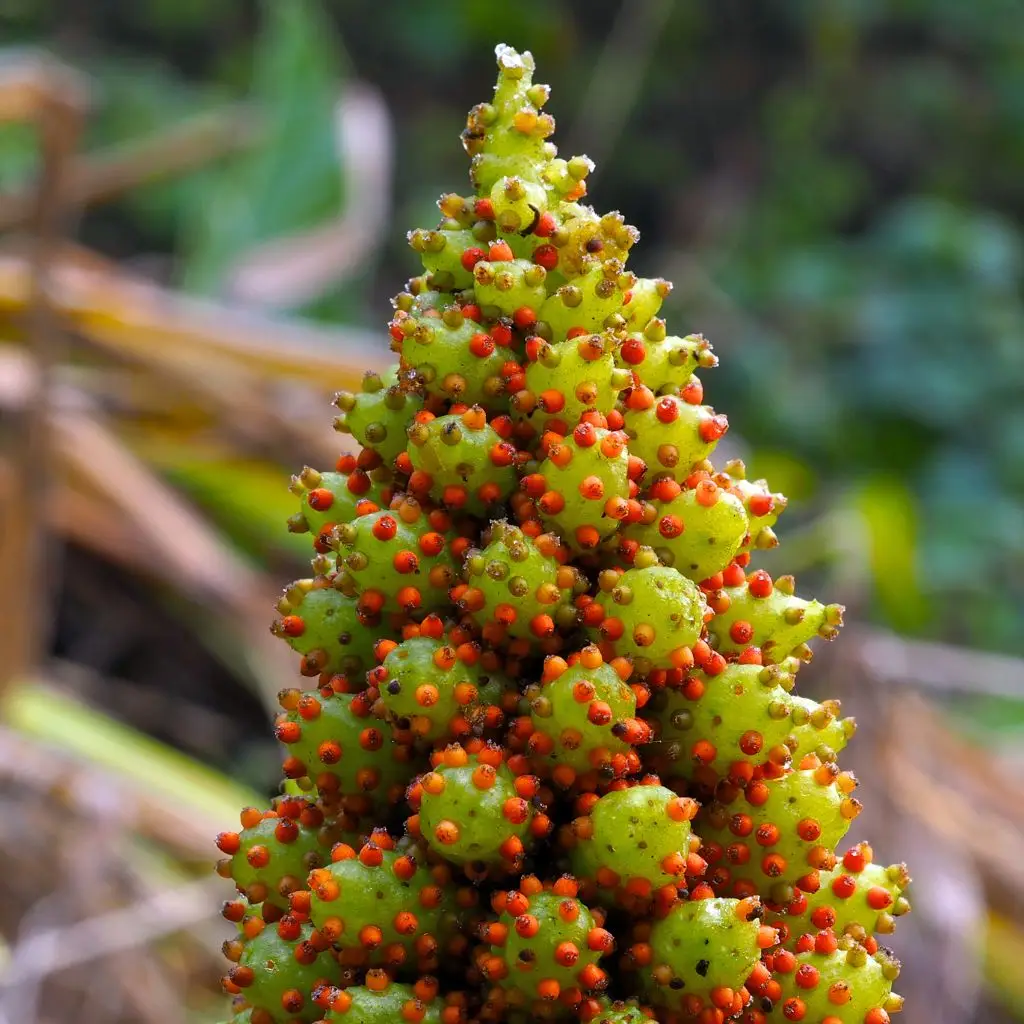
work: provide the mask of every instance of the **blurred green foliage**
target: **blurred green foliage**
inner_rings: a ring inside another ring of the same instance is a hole
[[[601,208],[621,208],[644,234],[634,262],[640,272],[668,274],[678,285],[668,312],[679,328],[707,332],[725,357],[709,388],[749,447],[757,474],[777,469],[813,514],[853,509],[863,526],[873,599],[861,612],[905,632],[1023,653],[1024,575],[1024,189],[1024,6],[1014,0],[772,0],[756,4],[728,0],[676,3],[652,37],[633,29],[658,4],[535,0],[489,5],[467,0],[393,0],[382,6],[355,0],[281,0],[78,4],[20,0],[0,16],[5,38],[50,44],[96,77],[104,100],[92,127],[91,146],[121,141],[229,99],[252,98],[266,119],[266,140],[255,151],[170,185],[153,186],[86,216],[84,240],[113,255],[172,254],[172,280],[196,291],[215,294],[230,263],[252,245],[330,217],[343,198],[331,138],[331,104],[353,73],[384,92],[398,135],[394,222],[370,291],[340,290],[312,312],[321,317],[384,323],[387,298],[414,267],[403,243],[405,228],[433,221],[436,195],[466,180],[457,137],[464,109],[488,89],[494,42],[532,48],[552,85],[561,139],[603,154],[592,193]],[[598,84],[640,84],[621,131],[601,113],[577,119]],[[23,134],[0,135],[0,180],[9,181],[27,166]]]

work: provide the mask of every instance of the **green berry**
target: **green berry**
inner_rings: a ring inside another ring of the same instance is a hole
[[[820,872],[831,870],[837,862],[834,851],[862,807],[852,795],[857,779],[832,763],[820,763],[814,757],[804,759],[802,769],[790,771],[775,779],[749,781],[744,789],[718,790],[719,798],[703,806],[695,826],[703,841],[701,854],[711,865],[706,879],[718,894],[743,896],[756,892],[764,893],[774,903],[786,903],[792,898],[794,885],[805,892],[813,892],[820,886]]]
[[[602,990],[607,982],[607,975],[598,965],[601,956],[612,947],[612,936],[600,926],[592,911],[576,897],[578,888],[574,880],[565,875],[550,888],[542,889],[536,879],[531,876],[524,880],[521,890],[502,896],[499,905],[503,908],[498,922],[484,928],[485,941],[490,943],[491,955],[483,959],[483,972],[488,979],[525,997],[527,1004],[550,1004],[560,1000],[572,1006],[578,1003],[582,993]]]
[[[629,274],[623,274],[621,264],[616,261],[606,261],[603,265],[597,266],[560,288],[543,302],[538,312],[539,319],[548,325],[555,340],[562,340],[571,331],[596,332],[602,330],[610,317],[618,313],[623,321],[624,300],[635,279]]]
[[[410,479],[410,491],[424,498],[429,497],[445,506],[478,514],[505,501],[517,487],[518,480],[515,468],[517,457],[516,446],[501,436],[478,405],[458,414],[452,414],[413,424],[409,429],[409,459],[415,472]]]
[[[616,654],[632,659],[641,675],[653,667],[667,667],[701,637],[706,607],[703,596],[695,584],[675,569],[654,564],[618,572],[611,570],[601,574],[595,602],[604,612],[604,618],[592,632]]]
[[[784,950],[768,958],[775,980],[782,987],[782,995],[776,1004],[782,1020],[836,1021],[840,1024],[887,1024],[890,1014],[902,1009],[903,999],[892,992],[892,984],[899,975],[900,964],[892,955],[882,951],[870,954],[861,946],[847,942],[836,948],[836,935],[827,931],[803,937],[796,955]]]
[[[506,259],[502,260],[482,260],[476,263],[473,269],[474,290],[476,301],[487,317],[511,316],[522,311],[530,311],[535,322],[537,310],[541,309],[547,297],[545,282],[547,274],[542,266],[525,259]],[[507,255],[511,256],[510,248]]]
[[[406,447],[405,424],[422,407],[422,399],[399,384],[398,367],[394,366],[382,375],[369,370],[364,376],[361,393],[339,392],[334,402],[341,412],[335,421],[335,429],[353,436],[361,445],[376,452],[388,466]]]
[[[414,853],[383,848],[372,840],[358,851],[346,846],[335,847],[332,864],[309,874],[310,918],[320,933],[339,950],[342,964],[357,966],[420,965],[420,969],[434,969],[440,945],[455,927],[451,892],[439,885]]]
[[[664,321],[653,317],[642,328],[635,328],[624,337],[616,352],[616,361],[618,365],[638,374],[645,387],[656,395],[681,392],[697,369],[710,369],[718,364],[709,342],[702,335],[690,335],[684,338],[667,335]]]
[[[290,489],[300,500],[300,509],[288,522],[289,531],[296,533],[309,532],[314,535],[314,545],[319,552],[326,553],[329,549],[328,535],[332,527],[387,504],[392,496],[393,489],[387,477],[391,474],[379,467],[379,460],[375,453],[367,451],[358,459],[350,454],[339,458],[336,471],[320,472],[308,466],[292,477]],[[367,468],[360,467],[359,462],[370,463]],[[376,461],[378,468],[371,468]]]
[[[672,284],[663,278],[652,279],[641,278],[636,280],[627,293],[623,311],[628,327],[634,331],[640,331],[657,315],[664,301],[672,291]]]
[[[429,635],[420,626],[421,634],[407,639],[389,651],[383,661],[378,683],[381,703],[392,721],[406,723],[414,736],[433,741],[474,731],[479,732],[501,720],[499,707],[504,686],[500,677],[490,674],[481,664],[480,645],[469,643],[452,644],[446,637]]]
[[[272,631],[303,656],[302,668],[303,674],[342,673],[355,678],[372,667],[375,636],[367,627],[367,621],[356,599],[338,591],[326,577],[297,581],[287,588],[277,607],[282,616],[272,625]]]
[[[694,581],[702,581],[723,570],[740,550],[747,535],[749,522],[742,502],[710,479],[694,480],[694,485],[682,488],[674,481],[667,479],[655,482],[640,505],[639,521],[627,523],[621,535],[626,544],[619,548],[622,553],[630,545],[650,546],[662,563],[673,567]]]
[[[675,395],[665,395],[659,398],[650,395],[642,401],[631,401],[625,414],[625,429],[629,436],[631,453],[644,461],[651,476],[668,474],[679,480],[687,478],[695,464],[709,458],[718,441],[728,429],[728,418],[705,405],[695,404]]]
[[[636,717],[636,695],[622,678],[630,673],[628,663],[606,664],[597,646],[589,646],[565,659],[553,657],[546,660],[540,684],[529,687],[526,692],[530,716],[529,750],[539,768],[552,775],[561,786],[568,787],[577,781],[577,777],[621,777],[639,771],[640,763],[633,746],[649,737],[649,728]]]
[[[289,914],[274,924],[268,924],[254,936],[242,941],[237,962],[228,973],[226,983],[229,988],[242,991],[252,1013],[250,1019],[309,1023],[321,1019],[322,1011],[314,1000],[314,993],[340,982],[342,972],[308,923],[301,923]]]
[[[507,766],[501,747],[488,746],[474,754],[467,754],[462,747],[452,745],[440,755],[434,770],[419,778],[410,801],[414,810],[419,810],[418,830],[430,848],[441,857],[458,865],[498,865],[510,870],[520,869],[528,841],[534,811],[527,799],[519,795],[516,778]],[[536,780],[526,777],[527,792],[536,792]]]
[[[894,931],[897,918],[909,912],[910,904],[903,894],[910,882],[910,875],[905,864],[880,865],[873,862],[873,851],[867,843],[861,843],[847,851],[833,870],[820,873],[820,887],[813,893],[799,893],[778,912],[768,914],[768,922],[779,928],[785,945],[791,949],[804,932],[828,929],[861,943],[876,935],[887,936]]]
[[[700,776],[704,780],[734,776],[739,780],[746,778],[742,766],[758,766],[771,762],[784,767],[810,753],[832,760],[856,730],[853,719],[841,719],[838,701],[819,703],[787,692],[793,681],[780,666],[732,663],[713,676],[697,671],[677,684],[670,684],[655,695],[644,710],[644,717],[655,727],[655,740],[647,751],[654,765],[667,778]]]
[[[541,520],[546,528],[562,537],[574,551],[592,550],[605,538],[616,531],[619,520],[625,517],[629,492],[629,462],[625,434],[598,428],[587,422],[581,422],[570,435],[548,446],[544,459],[524,483],[535,499]]]
[[[287,747],[288,755],[284,767],[285,775],[292,779],[309,779],[323,793],[339,798],[349,798],[357,813],[374,807],[383,808],[400,798],[416,769],[409,746],[395,742],[388,727],[372,716],[374,692],[335,693],[328,689],[302,692],[296,689],[282,690],[279,697],[283,710],[275,722],[276,737]]]
[[[771,491],[766,480],[747,481],[745,465],[739,459],[726,464],[724,472],[716,475],[715,481],[743,502],[749,521],[748,537],[742,550],[757,549],[770,549],[778,545],[778,540],[772,528],[788,503],[788,499],[781,493]]]
[[[439,315],[416,317],[399,312],[391,324],[393,335],[400,337],[401,368],[414,374],[427,394],[436,398],[468,403],[479,403],[490,409],[508,408],[503,371],[506,361],[515,361],[515,354],[498,342],[505,339],[509,329],[499,325],[489,329],[463,313],[459,305],[450,305]]]
[[[695,1018],[705,1009],[719,1009],[731,1018],[743,1008],[744,1000],[738,995],[760,958],[762,939],[760,921],[760,905],[757,899],[708,898],[677,904],[650,928],[650,966],[643,971],[644,988],[653,1003],[681,1010]]]
[[[744,579],[741,571],[735,574],[740,581],[734,585],[728,585],[719,593],[725,604],[717,613],[709,625],[709,640],[718,651],[725,655],[736,654],[750,646],[759,647],[766,661],[778,663],[791,656],[808,658],[806,643],[816,636],[829,640],[835,638],[842,623],[843,607],[837,604],[823,605],[815,600],[808,601],[794,595],[795,582],[791,576],[782,576],[774,581],[765,570],[756,570]]]
[[[564,565],[568,552],[549,533],[532,538],[503,520],[492,524],[489,541],[483,549],[471,549],[467,554],[464,571],[467,586],[461,589],[457,598],[458,604],[482,627],[499,640],[503,636],[544,641],[555,636],[555,629],[563,611],[571,613],[570,601],[574,593],[586,586],[577,571]]]
[[[593,1005],[588,1006],[586,1015],[582,1019],[595,1021],[599,1024],[645,1024],[655,1017],[653,1012],[638,1005],[635,1000],[625,1001],[602,998],[588,1001]]]
[[[616,367],[613,354],[614,342],[611,334],[589,333],[553,344],[541,343],[533,351],[528,347],[527,355],[536,355],[526,368],[526,390],[512,397],[513,416],[529,417],[530,422],[539,429],[553,428],[565,436],[586,412],[606,414],[613,410],[620,392],[631,380],[629,373]]]
[[[442,1011],[446,1010],[443,1024],[461,1024],[465,1017],[456,1000],[437,998],[438,982],[430,976],[423,977],[414,986],[393,981],[382,968],[369,969],[364,984],[330,991],[323,997],[329,1008],[324,1016],[323,1021],[353,1024],[442,1024]]]
[[[369,615],[379,614],[382,609],[390,611],[436,610],[447,602],[448,590],[456,577],[449,549],[448,518],[428,515],[414,498],[408,496],[393,509],[367,514],[337,528],[336,533],[340,574],[338,586],[353,595],[358,595],[359,609]]]
[[[324,816],[312,803],[290,800],[295,813],[286,815],[270,811],[262,813],[253,808],[244,809],[241,816],[243,828],[240,832],[225,832],[217,836],[217,845],[231,860],[224,866],[240,891],[253,906],[266,902],[286,909],[290,893],[304,887],[309,871],[323,863],[328,853],[321,842],[320,829]]]
[[[691,858],[691,821],[697,810],[696,801],[680,797],[663,786],[642,784],[606,793],[596,801],[588,814],[575,819],[564,834],[570,845],[570,862],[575,875],[585,881],[585,890],[601,903],[616,904],[643,913],[650,909],[652,898],[667,887],[669,901],[675,901],[676,887],[684,884],[686,873],[704,868],[700,858]]]

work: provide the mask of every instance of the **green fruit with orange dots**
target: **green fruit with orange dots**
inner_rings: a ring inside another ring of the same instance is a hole
[[[856,731],[853,718],[842,718],[838,701],[819,703],[791,693],[792,679],[781,666],[739,661],[720,665],[717,673],[696,669],[677,682],[673,681],[654,694],[642,715],[654,728],[655,735],[646,753],[662,776],[700,779],[710,786],[723,777],[741,784],[753,776],[753,769],[770,762],[784,767],[810,753],[833,761]]]
[[[373,692],[341,693],[325,688],[305,692],[292,687],[281,691],[278,698],[282,709],[275,722],[275,736],[284,745],[287,755],[282,769],[288,779],[309,780],[320,792],[338,798],[363,798],[349,803],[359,807],[366,805],[382,810],[399,798],[417,769],[414,752],[407,743],[397,741],[389,727],[372,715],[375,699]]]
[[[670,566],[659,565],[652,551],[641,551],[634,560],[634,567],[627,570],[606,570],[600,575],[594,601],[604,616],[589,630],[595,639],[615,655],[630,658],[641,673],[650,668],[692,663],[689,652],[701,637],[707,612],[704,596],[694,582]]]
[[[429,511],[413,497],[407,496],[388,509],[363,515],[335,529],[339,571],[338,587],[357,599],[357,607],[372,614],[388,611],[432,611],[445,605],[449,589],[456,577],[454,560],[459,540],[451,534],[449,518],[440,511]]]
[[[429,975],[419,978],[414,985],[394,981],[383,968],[372,968],[367,971],[364,984],[342,988],[335,988],[323,994],[322,1000],[328,1008],[322,1019],[326,1022],[347,1022],[355,1024],[461,1024],[466,1020],[465,1001],[458,992],[445,997],[438,996],[439,984],[437,979]]]
[[[399,851],[385,833],[376,834],[358,850],[343,843],[335,846],[330,864],[309,873],[309,891],[292,895],[293,907],[307,914],[320,935],[336,948],[341,964],[354,967],[377,966],[397,968],[407,963],[426,973],[436,969],[448,938],[457,930],[455,886],[440,884],[415,850]]]
[[[383,623],[378,613],[371,612],[355,597],[344,594],[334,585],[336,579],[321,576],[311,579],[298,580],[287,588],[277,606],[281,616],[272,626],[272,632],[286,641],[294,650],[302,655],[300,670],[304,675],[318,675],[322,673],[341,673],[356,678],[374,665],[373,646],[376,638],[367,627],[372,625],[380,630]]]
[[[675,902],[688,877],[699,878],[707,866],[695,851],[697,843],[689,826],[699,807],[693,799],[678,796],[664,786],[651,782],[612,790],[595,799],[579,798],[578,809],[586,812],[576,817],[560,834],[564,845],[568,847],[573,872],[581,881],[584,895],[610,906],[620,906],[635,914],[649,913],[653,903],[668,907]]]
[[[565,658],[553,655],[545,659],[540,682],[525,688],[524,699],[529,715],[519,718],[513,729],[514,741],[523,743],[537,770],[550,777],[563,789],[579,785],[592,790],[600,779],[621,778],[637,773],[642,762],[635,748],[650,737],[650,728],[636,716],[637,694],[626,682],[632,669],[624,658],[607,663],[597,645],[589,645]]]
[[[807,931],[830,929],[840,936],[847,935],[870,948],[872,942],[877,943],[877,936],[889,936],[895,929],[897,920],[910,911],[910,904],[904,893],[911,880],[905,863],[883,865],[875,862],[872,847],[863,842],[848,849],[834,868],[820,874],[818,890],[811,893],[796,892],[792,900],[780,907],[769,903],[766,918],[779,929],[781,940],[789,949]]]
[[[459,745],[451,745],[433,756],[433,770],[421,776],[410,790],[409,803],[416,816],[410,820],[410,831],[421,836],[431,850],[450,862],[465,867],[470,865],[477,876],[492,865],[509,872],[521,869],[528,846],[547,833],[550,823],[546,816],[537,817],[530,800],[537,794],[539,783],[535,776],[516,776],[509,767],[507,751],[495,744],[472,744],[469,750]]]
[[[385,466],[390,466],[397,455],[404,450],[406,442],[405,427],[409,417],[422,407],[422,398],[407,387],[399,378],[399,367],[395,365],[382,374],[367,370],[358,393],[346,391],[339,392],[334,401],[340,412],[333,425],[339,432],[351,435],[360,445],[377,453]]]
[[[506,685],[500,674],[494,671],[495,656],[457,631],[447,630],[438,616],[432,615],[406,630],[410,635],[400,643],[381,641],[376,649],[382,664],[370,675],[390,722],[406,724],[414,737],[430,741],[480,733],[499,726],[503,722],[502,700]]]
[[[902,1009],[903,999],[891,989],[900,972],[900,963],[891,953],[881,950],[871,953],[848,937],[838,937],[830,930],[801,935],[795,951],[780,950],[766,957],[765,965],[771,973],[772,1001],[775,1011],[769,1019],[826,1022],[832,1024],[889,1024],[890,1015]]]
[[[574,619],[571,601],[574,595],[586,588],[586,581],[580,572],[568,564],[569,550],[551,534],[531,535],[505,521],[491,523],[485,546],[467,551],[464,566],[464,585],[452,591],[456,603],[496,642],[506,637],[534,643],[556,638],[556,628],[567,615]]]
[[[704,804],[694,826],[702,839],[701,855],[710,863],[706,879],[717,894],[737,897],[762,893],[774,903],[786,903],[792,898],[794,886],[807,893],[818,891],[821,873],[832,870],[838,860],[833,852],[862,808],[860,802],[852,795],[857,785],[856,777],[831,762],[821,762],[813,755],[806,756],[794,770],[773,769],[768,778],[752,778],[742,789],[732,786],[716,791],[719,798]]]
[[[413,472],[409,482],[410,491],[422,499],[428,498],[449,508],[469,511],[478,514],[505,503],[519,483],[516,473],[517,449],[508,439],[513,426],[507,416],[489,422],[482,407],[476,406],[441,417],[430,417],[424,413],[409,429],[409,459]]]
[[[226,991],[242,994],[249,1010],[252,1024],[283,1021],[309,1024],[320,1019],[323,1013],[314,999],[314,993],[341,980],[341,971],[328,946],[309,924],[293,914],[286,914],[273,923],[266,923],[260,918],[250,919],[247,936],[225,943],[225,953],[233,963],[223,981]]]

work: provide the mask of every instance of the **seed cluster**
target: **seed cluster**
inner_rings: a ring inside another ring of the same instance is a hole
[[[707,404],[701,375],[718,361],[702,335],[670,336],[661,312],[672,286],[625,269],[637,232],[617,213],[600,215],[584,202],[591,161],[557,156],[546,87],[532,82],[533,57],[500,45],[494,99],[471,109],[461,140],[471,159],[472,195],[442,195],[440,224],[408,235],[424,269],[395,299],[389,330],[397,365],[337,398],[337,427],[358,445],[330,470],[303,469],[291,482],[299,506],[288,528],[312,535],[311,575],[286,588],[272,629],[298,653],[302,685],[282,690],[275,730],[283,750],[283,789],[267,810],[244,809],[238,830],[218,835],[219,872],[238,888],[222,912],[238,931],[224,946],[236,1023],[522,1024],[526,1021],[885,1024],[902,1003],[891,989],[899,964],[879,942],[907,910],[905,865],[877,866],[866,842],[835,853],[859,811],[855,779],[837,760],[855,728],[834,700],[817,703],[792,692],[813,643],[837,635],[843,609],[797,596],[793,577],[773,577],[751,561],[778,542],[774,528],[787,500],[734,461],[719,469],[710,461],[729,421]]]

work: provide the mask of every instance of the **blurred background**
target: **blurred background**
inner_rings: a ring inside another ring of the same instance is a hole
[[[267,717],[294,664],[267,631],[276,590],[305,569],[310,539],[287,534],[288,476],[305,464],[329,467],[346,441],[331,430],[330,395],[387,360],[388,299],[417,268],[405,231],[435,224],[438,194],[468,188],[459,135],[468,106],[491,95],[495,42],[531,49],[552,92],[560,150],[597,160],[590,195],[599,210],[620,209],[643,234],[630,266],[676,284],[665,310],[674,333],[705,332],[723,362],[705,381],[711,401],[732,418],[728,450],[791,497],[779,548],[763,564],[848,607],[847,629],[800,678],[804,693],[840,697],[862,726],[845,762],[860,775],[866,809],[849,838],[872,840],[878,860],[910,862],[914,910],[892,942],[904,962],[905,1024],[1024,1020],[1018,972],[1024,959],[1024,290],[1024,6],[1014,0],[517,0],[513,3],[328,0],[7,0],[0,12],[0,870],[0,1023],[210,1024],[222,1017],[219,905],[228,885],[211,875],[212,836],[273,789],[279,764]]]

